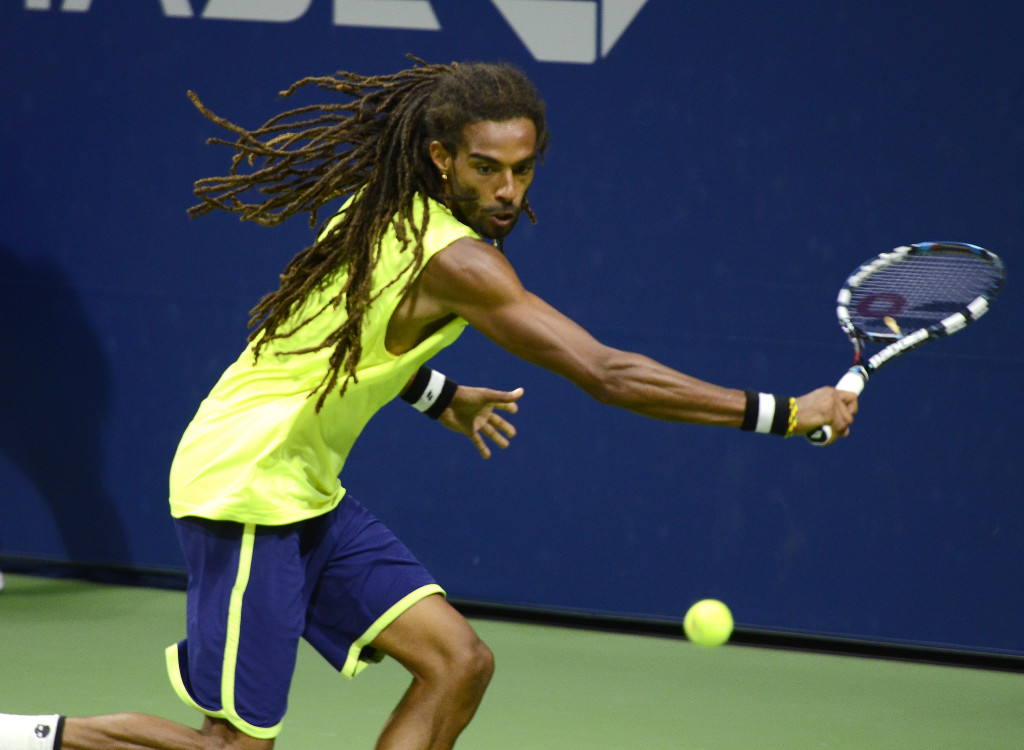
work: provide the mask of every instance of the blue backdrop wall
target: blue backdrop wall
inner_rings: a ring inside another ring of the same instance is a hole
[[[514,447],[484,463],[466,442],[398,404],[387,407],[358,444],[344,483],[400,533],[456,598],[652,618],[677,618],[698,597],[721,597],[747,627],[1024,654],[1022,462],[1022,303],[1014,276],[1024,242],[1024,12],[1018,2],[684,2],[661,0],[8,0],[0,8],[0,283],[0,554],[173,569],[182,567],[166,506],[166,476],[176,442],[202,397],[245,342],[247,311],[312,233],[303,222],[270,230],[247,226],[226,215],[187,221],[194,179],[223,172],[228,153],[203,144],[216,131],[186,100],[191,87],[218,113],[253,127],[281,108],[275,93],[303,76],[349,69],[367,73],[400,70],[408,51],[428,60],[503,59],[522,65],[549,100],[553,143],[530,196],[541,221],[517,229],[506,247],[526,284],[610,344],[643,352],[692,374],[730,386],[799,393],[836,380],[848,363],[849,349],[833,318],[834,291],[863,257],[909,242],[952,239],[988,246],[1006,259],[1011,278],[996,309],[966,335],[943,341],[895,365],[866,390],[853,438],[829,450],[726,430],[656,422],[598,405],[563,380],[519,362],[471,331],[436,364],[461,382],[526,389]]]

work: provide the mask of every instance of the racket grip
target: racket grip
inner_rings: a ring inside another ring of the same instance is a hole
[[[855,366],[846,372],[836,385],[836,389],[860,395],[869,377],[868,373],[863,366]],[[831,440],[833,432],[830,425],[824,425],[806,434],[806,440],[818,446],[823,446]]]

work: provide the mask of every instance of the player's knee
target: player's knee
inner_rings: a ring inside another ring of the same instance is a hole
[[[474,650],[474,674],[476,679],[482,683],[484,687],[489,683],[494,673],[495,667],[495,660],[492,650],[482,641],[478,640],[475,645]]]
[[[488,646],[478,639],[460,645],[450,656],[446,671],[448,680],[454,680],[459,687],[470,692],[482,694],[492,678],[495,667],[494,655]]]

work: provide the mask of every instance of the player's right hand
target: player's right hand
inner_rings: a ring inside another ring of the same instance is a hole
[[[797,425],[793,433],[803,435],[825,425],[831,426],[833,436],[829,443],[840,437],[849,436],[850,427],[858,410],[858,398],[856,394],[846,391],[841,391],[831,386],[825,386],[797,398]]]

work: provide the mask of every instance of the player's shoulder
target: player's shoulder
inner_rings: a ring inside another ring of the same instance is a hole
[[[423,271],[423,280],[426,285],[437,290],[473,289],[478,293],[489,290],[506,292],[521,289],[521,285],[512,267],[504,255],[490,243],[473,237],[463,237],[452,242],[430,259]]]
[[[504,255],[491,243],[472,236],[465,236],[454,240],[446,246],[432,258],[431,263],[450,272],[485,272],[489,270],[510,268],[510,266]]]

